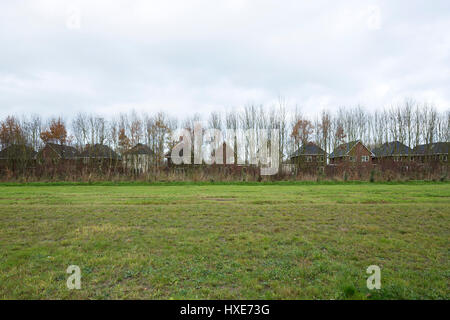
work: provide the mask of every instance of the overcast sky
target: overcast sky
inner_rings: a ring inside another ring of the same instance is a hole
[[[371,109],[384,107],[408,97],[432,103],[440,110],[449,110],[450,103],[450,0],[325,1],[275,0],[149,0],[105,1],[17,0],[0,2],[0,117],[10,114],[73,115],[79,111],[92,112],[107,115],[131,110],[153,112],[164,110],[173,115],[237,108],[252,103],[270,106],[282,95],[289,104],[301,106],[306,113],[314,113],[324,108],[334,110],[341,106],[364,105]]]

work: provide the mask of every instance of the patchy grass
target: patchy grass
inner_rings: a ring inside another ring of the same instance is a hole
[[[364,183],[344,184],[190,184],[175,185],[80,185],[52,184],[17,185],[5,184],[0,186],[0,298],[41,299],[170,299],[391,299],[449,299],[450,183],[375,184]],[[369,291],[366,287],[366,268],[374,263],[382,269],[382,290]],[[66,289],[66,268],[72,264],[80,266],[82,273],[82,290]]]

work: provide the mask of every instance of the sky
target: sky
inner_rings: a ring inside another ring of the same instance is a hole
[[[141,0],[125,1],[103,0],[89,1],[73,0],[0,1],[0,118],[9,114],[71,117],[80,111],[107,116],[132,111],[152,113],[162,111],[178,116],[215,111],[223,112],[252,104],[268,106],[276,105],[281,96],[288,106],[298,106],[304,113],[314,114],[323,109],[335,110],[340,107],[361,105],[371,110],[384,108],[410,98],[433,104],[440,111],[450,110],[450,1],[380,0],[301,1],[297,0]]]

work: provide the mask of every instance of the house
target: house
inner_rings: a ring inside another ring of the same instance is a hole
[[[424,163],[427,162],[448,163],[449,147],[450,142],[435,142],[437,143],[418,145],[413,150],[413,156],[416,161]]]
[[[373,160],[374,163],[399,162],[403,162],[410,161],[414,152],[409,147],[402,143],[398,141],[394,141],[392,142],[388,142],[381,145],[371,150],[374,155]]]
[[[77,149],[71,146],[52,143],[48,143],[38,152],[37,157],[38,161],[42,163],[45,162],[50,162],[55,163],[66,160],[75,160],[79,157],[79,153]]]
[[[292,155],[291,153],[290,157],[291,163],[302,163],[319,164],[323,165],[326,161],[326,157],[327,153],[320,147],[313,143],[309,143],[298,148]]]
[[[217,150],[211,150],[210,159],[214,159],[214,165],[234,165],[237,161],[234,150],[225,142],[223,142],[221,147],[217,148]],[[181,136],[179,141],[174,148],[178,151],[179,160],[183,160],[184,165],[183,152],[183,140]],[[164,155],[167,160],[168,166],[172,166],[176,164],[178,160],[174,162],[172,158],[172,149]],[[192,149],[193,146],[191,144],[191,158],[190,164],[195,164],[195,155]],[[202,151],[208,150],[209,151],[210,149],[203,146]],[[202,156],[202,164],[206,163],[205,162],[205,158],[204,160]]]
[[[121,160],[121,157],[108,146],[101,144],[97,144],[93,145],[87,145],[85,149],[78,157],[82,160],[84,164],[98,165],[107,164],[110,166],[118,164]]]
[[[297,149],[294,153],[290,155],[290,162],[296,166],[300,168],[310,168],[318,170],[323,171],[327,161],[327,153],[321,148],[315,144],[310,142],[304,145]]]
[[[152,166],[155,162],[155,153],[146,145],[139,143],[134,146],[134,147],[127,151],[123,155],[123,163],[126,169],[132,170],[134,172],[138,174],[148,172]]]
[[[360,140],[356,140],[348,143],[342,144],[337,147],[333,151],[329,156],[330,162],[331,165],[347,164],[370,165],[372,162],[372,158],[374,155]]]
[[[23,170],[34,166],[35,162],[36,153],[34,149],[24,144],[12,144],[0,151],[0,168],[6,168],[12,171],[19,169]]]
[[[36,154],[35,150],[32,148],[24,144],[13,144],[7,147],[6,147],[0,151],[0,160],[31,160],[35,158]]]
[[[108,146],[106,145],[100,144],[97,144],[93,145],[87,145],[83,152],[79,155],[80,158],[85,159],[96,159],[119,160],[120,156]]]

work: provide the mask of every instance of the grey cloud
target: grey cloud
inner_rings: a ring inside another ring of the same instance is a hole
[[[280,95],[310,110],[362,103],[372,108],[382,107],[406,96],[434,102],[441,111],[450,107],[450,35],[450,10],[448,1],[308,1],[302,4],[298,1],[261,1],[239,0],[215,2],[207,1],[95,1],[35,1],[0,3],[0,38],[2,45],[0,56],[0,117],[10,113],[72,114],[81,111],[108,113],[134,109],[152,112],[163,109],[177,115],[189,112],[244,105],[249,102],[270,104]],[[68,6],[77,6],[81,13],[81,28],[74,30],[66,28]],[[372,18],[373,12],[380,14]]]

